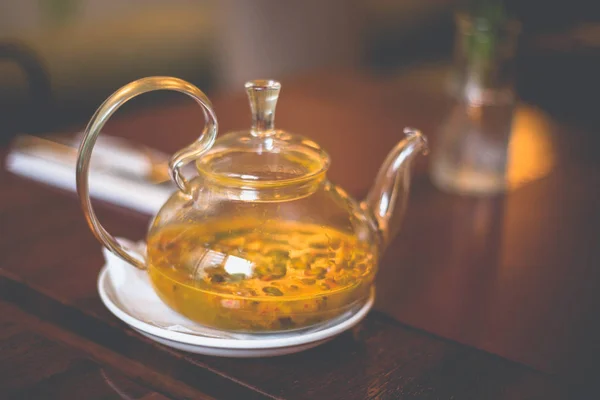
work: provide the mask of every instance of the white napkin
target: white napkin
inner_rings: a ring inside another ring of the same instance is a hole
[[[90,172],[90,196],[111,203],[153,216],[176,189],[174,185],[169,182],[157,184],[136,177],[131,172],[137,170],[139,177],[144,173],[145,164],[138,159],[142,158],[134,151],[129,151],[119,146],[120,142],[114,140],[104,141],[104,148],[99,147],[99,154],[93,154]],[[40,146],[13,146],[6,158],[6,169],[15,174],[62,189],[75,192],[76,188],[75,169],[76,159],[72,154],[56,153],[50,147]],[[111,156],[107,159],[114,168],[131,174],[118,174],[113,171],[95,167],[94,158],[98,158],[107,153]],[[131,171],[121,167],[126,165]]]
[[[277,339],[300,334],[298,331],[292,332],[266,334],[248,334],[227,332],[209,328],[196,323],[186,318],[174,311],[164,303],[155,292],[146,271],[139,270],[112,253],[108,249],[103,248],[106,265],[118,307],[134,318],[166,330],[179,332],[207,337],[229,339],[252,340]],[[301,331],[302,334],[327,328],[337,324],[351,316],[355,310],[342,314],[325,324],[310,328]],[[145,252],[145,243],[135,243],[123,238],[116,238],[122,245],[135,252],[141,257]]]

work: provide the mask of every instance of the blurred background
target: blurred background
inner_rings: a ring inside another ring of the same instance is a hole
[[[74,124],[85,123],[99,104],[117,88],[135,79],[150,75],[173,75],[190,81],[209,93],[240,90],[240,84],[249,78],[266,77],[283,80],[291,77],[329,68],[359,69],[368,74],[383,76],[398,74],[408,68],[449,59],[452,53],[454,29],[453,13],[462,2],[447,0],[296,0],[290,1],[258,0],[0,0],[0,134],[4,140],[19,133],[52,132]],[[595,2],[586,0],[512,0],[506,2],[507,9],[523,23],[517,59],[517,89],[521,98],[534,101],[554,114],[576,121],[585,113],[585,123],[597,124],[593,100],[597,94],[600,40],[599,16]],[[167,94],[152,95],[135,102],[137,106],[162,100]]]

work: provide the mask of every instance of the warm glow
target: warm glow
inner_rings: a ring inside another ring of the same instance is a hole
[[[550,126],[541,114],[536,110],[529,108],[522,108],[516,113],[513,125],[513,131],[509,147],[508,185],[512,190],[534,180],[542,178],[550,172],[554,166],[556,157],[554,144],[552,140]]]

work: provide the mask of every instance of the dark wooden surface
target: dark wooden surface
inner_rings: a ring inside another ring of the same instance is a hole
[[[0,305],[2,316],[0,335],[0,369],[2,376],[2,399],[31,399],[54,398],[93,399],[120,399],[125,398],[151,400],[166,400],[168,397],[133,382],[112,368],[90,358],[88,352],[92,349],[86,346],[85,352],[77,348],[77,340],[72,340],[68,335],[12,305],[3,301]]]
[[[516,175],[543,170],[548,172],[500,197],[483,199],[462,198],[439,192],[429,183],[425,158],[416,168],[411,201],[403,230],[386,253],[377,281],[377,304],[362,325],[327,344],[304,353],[276,358],[241,360],[190,355],[155,344],[123,325],[102,306],[96,291],[96,279],[103,262],[100,247],[85,224],[75,196],[0,171],[0,325],[0,388],[3,398],[161,398],[422,399],[596,399],[600,351],[600,178],[598,160],[598,132],[580,130],[562,125],[533,106],[521,106],[516,122],[522,139],[514,151],[531,161],[514,169]],[[277,126],[313,137],[327,149],[333,160],[329,176],[358,197],[365,193],[384,157],[407,124],[422,128],[435,146],[435,130],[449,104],[438,89],[438,72],[423,69],[416,75],[376,80],[352,74],[331,73],[284,83],[276,120]],[[130,114],[110,122],[106,129],[110,133],[131,138],[171,152],[193,140],[202,126],[201,112],[188,102]],[[148,218],[100,203],[97,213],[111,233],[140,240],[144,235]],[[223,131],[248,127],[249,111],[242,90],[213,99]],[[538,148],[545,156],[533,157]]]

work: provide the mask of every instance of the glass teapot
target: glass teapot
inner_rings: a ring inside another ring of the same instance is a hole
[[[426,138],[417,130],[405,129],[405,136],[392,150],[385,160],[365,201],[354,200],[345,191],[328,180],[326,174],[330,161],[328,155],[319,145],[307,138],[274,128],[275,109],[281,85],[272,80],[255,80],[245,84],[252,113],[252,127],[248,130],[225,134],[215,141],[218,124],[212,105],[204,93],[188,82],[173,77],[149,77],[132,82],[112,94],[99,108],[87,126],[79,151],[76,174],[77,188],[85,216],[94,234],[103,245],[132,265],[147,272],[155,290],[166,304],[189,319],[209,327],[236,332],[273,332],[300,329],[326,322],[363,305],[369,298],[380,255],[397,232],[406,206],[410,180],[410,164],[416,154],[427,151]],[[120,106],[137,95],[155,90],[173,90],[189,95],[202,107],[206,121],[202,135],[192,144],[173,155],[169,164],[171,176],[178,188],[153,219],[149,230],[145,258],[125,247],[102,227],[92,207],[88,190],[88,172],[93,146],[104,124]],[[197,172],[191,179],[183,175],[182,168],[193,161]]]

